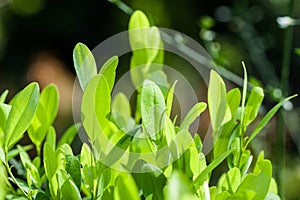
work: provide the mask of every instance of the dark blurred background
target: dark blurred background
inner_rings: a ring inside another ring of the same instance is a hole
[[[190,36],[204,46],[219,67],[229,70],[242,78],[241,60],[245,61],[252,84],[264,87],[266,94],[262,114],[284,96],[300,93],[300,48],[300,19],[300,0],[241,0],[230,1],[172,0],[127,0],[123,2],[134,9],[141,9],[150,17],[152,24],[176,30]],[[77,42],[82,42],[92,49],[101,42],[111,36],[127,29],[129,16],[112,3],[104,0],[66,0],[62,1],[54,0],[0,0],[0,91],[10,89],[10,97],[31,81],[39,81],[41,88],[50,83],[55,83],[59,88],[61,98],[59,116],[55,123],[60,133],[73,122],[71,111],[73,82],[75,78],[72,60],[72,51]],[[300,147],[300,102],[297,98],[285,106],[280,118],[275,117],[269,125],[269,129],[256,140],[253,145],[254,152],[259,150],[264,149],[268,158],[275,160],[275,172],[284,170],[284,177],[281,182],[281,186],[285,192],[287,199],[300,199],[300,161],[299,157]],[[279,158],[274,146],[278,145],[276,135],[280,123],[285,133],[284,145],[285,151],[284,158]],[[283,18],[288,15],[292,18]],[[284,169],[281,166],[284,160]]]

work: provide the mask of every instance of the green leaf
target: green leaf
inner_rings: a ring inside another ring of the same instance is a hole
[[[240,104],[241,98],[241,94],[239,89],[237,88],[233,88],[235,89],[231,89],[226,95],[227,104],[229,105],[232,117],[233,116],[234,116]]]
[[[10,148],[23,137],[23,134],[30,124],[32,120],[38,104],[39,94],[39,87],[37,83],[32,83],[27,86],[17,95],[16,99],[15,99],[8,117],[6,122],[6,126],[5,147],[7,151]]]
[[[50,200],[50,198],[45,192],[41,191],[39,191],[36,196],[35,199],[36,200]]]
[[[277,195],[273,193],[269,192],[264,200],[281,200],[281,198]]]
[[[111,98],[108,84],[105,77],[100,74],[92,78],[88,85],[87,85],[83,95],[82,101],[81,110],[83,125],[92,144],[94,144],[98,136],[102,134],[105,128],[108,124],[107,116],[110,112],[110,108]]]
[[[261,163],[264,159],[264,151],[261,151],[258,157],[257,158],[253,171],[254,174],[259,174],[260,170],[260,161]]]
[[[5,169],[5,167],[0,161],[0,175],[1,173],[0,180],[0,198],[1,200],[5,200],[6,198],[6,193],[7,193],[9,188],[8,187],[7,183],[8,183],[7,177],[7,173]]]
[[[177,81],[178,80],[176,80],[171,87],[168,92],[166,100],[166,116],[169,117],[170,117],[171,112],[173,103],[174,93],[175,88]]]
[[[223,161],[233,152],[233,149],[229,149],[231,150],[228,150],[212,161],[200,174],[193,182],[194,184],[199,183],[201,186],[203,182],[208,178],[208,174],[212,172],[213,168],[214,169]]]
[[[39,188],[41,185],[41,179],[38,170],[35,165],[33,165],[29,156],[25,150],[24,150],[22,146],[18,145],[18,149],[20,150],[20,158],[23,166],[26,170],[27,180],[29,186],[33,183],[35,187]]]
[[[149,21],[144,13],[140,11],[135,11],[131,16],[129,23],[129,40],[131,48],[133,52],[130,63],[131,75],[132,81],[136,87],[140,87],[145,79],[151,80],[157,83],[157,77],[162,78],[162,73],[158,73],[153,78],[153,72],[161,72],[164,53],[161,49],[163,48],[163,44],[161,40],[159,31],[157,27],[150,27]],[[164,83],[163,86],[167,86]],[[152,76],[152,78],[149,77]]]
[[[109,153],[103,158],[102,159],[106,165],[110,166],[116,162],[118,162],[125,152],[124,150],[125,150],[128,148],[136,134],[142,126],[138,125],[128,132],[122,135],[115,145],[113,147]]]
[[[143,85],[141,96],[141,109],[142,119],[143,129],[147,135],[149,137],[157,139],[160,137],[160,134],[163,129],[165,125],[166,106],[165,103],[164,97],[159,87],[154,83],[152,81],[146,80]]]
[[[8,160],[12,159],[13,158],[18,155],[19,155],[20,151],[21,152],[19,148],[16,148],[12,149],[8,152],[7,159]],[[34,146],[30,144],[30,145],[23,146],[22,149],[25,151],[31,150],[33,147]]]
[[[210,77],[208,89],[208,104],[211,121],[212,127],[214,131],[216,131],[222,126],[226,111],[226,91],[225,84],[222,79],[215,71],[211,70],[210,75]]]
[[[81,126],[81,124],[79,123],[75,123],[77,124],[74,124],[67,129],[64,133],[59,140],[57,144],[57,148],[61,147],[63,144],[67,144],[71,145],[76,135],[78,130]]]
[[[78,43],[75,47],[73,53],[73,59],[76,72],[77,76],[79,80],[80,85],[83,91],[84,91],[88,83],[97,73],[97,68],[96,63],[93,56],[92,52],[89,50],[87,46],[81,43]]]
[[[246,104],[244,116],[244,124],[247,126],[255,119],[257,115],[262,102],[264,97],[264,93],[262,88],[258,87],[254,87],[251,91],[251,92]]]
[[[116,181],[116,187],[115,185],[114,195],[115,199],[123,199],[138,200],[140,199],[139,196],[137,187],[135,182],[131,174],[123,173],[121,173],[118,177]]]
[[[66,158],[66,169],[67,173],[71,176],[73,181],[79,190],[80,190],[81,184],[81,177],[80,164],[79,159],[75,156],[71,155],[67,155]]]
[[[142,11],[138,10],[136,10],[131,16],[129,24],[129,27],[130,31],[132,29],[138,29],[150,27],[150,24],[147,17]],[[141,41],[143,41],[142,38]]]
[[[194,140],[195,146],[198,152],[198,153],[202,152],[202,148],[203,146],[202,141],[199,135],[200,134],[195,134],[194,136]]]
[[[89,194],[95,194],[97,187],[96,189],[97,180],[100,176],[103,173],[98,169],[98,174],[97,172],[96,163],[92,153],[89,147],[85,142],[82,146],[82,147],[80,155],[80,163],[82,167],[81,172],[83,183],[84,189],[85,187]],[[101,173],[100,175],[99,170]]]
[[[255,192],[255,198],[253,199],[264,199],[267,195],[271,180],[272,174],[272,166],[270,161],[268,160],[264,160],[260,162],[260,164],[261,170],[259,174],[247,174],[240,185],[236,193],[237,195],[244,192],[251,191]]]
[[[81,200],[82,199],[80,193],[79,189],[78,189],[73,181],[69,179],[67,179],[63,184],[60,189],[60,193],[62,198],[61,199],[79,200]]]
[[[268,195],[270,193],[274,194],[278,194],[278,187],[276,182],[274,178],[271,178],[270,186],[268,191]]]
[[[46,87],[45,87],[41,93],[41,94],[36,112],[34,116],[31,124],[28,129],[28,133],[30,138],[35,145],[39,147],[42,143],[45,137],[50,125],[52,124],[56,116],[58,111],[59,101],[59,95],[58,90],[56,86],[52,84],[51,84]]]
[[[43,152],[44,158],[44,165],[46,174],[49,180],[56,174],[57,168],[57,164],[55,152],[51,146],[46,142],[44,145],[44,154]]]
[[[9,92],[10,91],[6,90],[1,94],[0,99],[0,103],[4,103],[8,95]]]
[[[177,171],[174,171],[170,178],[169,178],[166,186],[164,190],[165,199],[168,200],[194,200],[198,199],[194,193],[191,191],[193,191],[187,179],[184,175]]]
[[[112,57],[104,63],[100,70],[99,74],[102,74],[106,79],[109,86],[110,93],[112,90],[114,85],[116,73],[116,69],[118,64],[118,57],[116,56],[114,56]]]
[[[275,114],[284,103],[297,96],[297,94],[292,96],[291,96],[281,101],[270,110],[259,123],[253,132],[250,137],[247,141],[244,147],[246,150],[246,148],[248,145],[254,138],[265,126],[269,121]]]
[[[3,147],[4,137],[5,132],[4,134],[4,132],[6,127],[6,122],[9,115],[11,109],[11,105],[3,104],[5,103],[0,103],[0,147]]]
[[[48,130],[46,141],[51,147],[55,152],[56,146],[56,132],[54,127],[52,126],[50,126]]]
[[[166,118],[166,123],[164,129],[165,127],[165,131],[164,131],[166,143],[160,142],[163,143],[160,145],[165,145],[167,144],[169,147],[171,143],[176,136],[176,134],[173,123],[172,122],[169,118]]]
[[[185,161],[184,162],[184,171],[186,176],[191,179],[194,180],[198,177],[202,169],[201,170],[201,165],[199,157],[199,154],[196,148],[194,147],[189,147],[184,154]]]
[[[131,116],[131,109],[129,101],[127,97],[122,93],[117,93],[113,101],[112,105],[112,109],[111,113],[114,121],[118,128],[126,132],[133,128],[135,124],[134,121]]]
[[[6,162],[6,158],[5,153],[2,147],[0,147],[0,162],[1,160],[3,164],[4,163]],[[1,161],[0,164],[1,166]]]
[[[231,199],[230,196],[229,192],[225,191],[220,193],[216,196],[215,200],[227,200]]]
[[[139,187],[138,189],[142,191],[144,197],[148,197],[148,196],[152,195],[152,199],[162,200],[164,199],[163,194],[163,190],[166,183],[166,178],[161,170],[155,166],[150,164],[143,164],[142,167],[142,173],[137,173],[133,174],[133,178],[134,177],[136,182]],[[137,163],[136,161],[136,165],[139,165],[138,161]]]
[[[186,115],[182,122],[178,131],[180,131],[184,129],[189,129],[189,127],[196,119],[202,112],[204,112],[207,106],[206,103],[200,102],[196,104],[195,104]]]
[[[234,194],[236,191],[241,181],[241,174],[239,169],[235,167],[231,169],[219,179],[218,188],[219,190],[223,191],[227,191],[231,194]]]

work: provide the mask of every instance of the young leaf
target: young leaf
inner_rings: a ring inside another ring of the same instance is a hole
[[[292,96],[291,96],[281,101],[270,110],[259,123],[253,132],[250,137],[247,141],[244,147],[245,150],[247,146],[253,139],[263,128],[275,114],[278,110],[284,103],[297,96],[297,94]]]
[[[96,169],[93,156],[91,151],[89,147],[85,142],[82,146],[80,157],[80,163],[82,167],[81,171],[83,183],[83,185],[88,191],[90,193],[94,194],[96,189],[95,186],[97,177],[101,174],[96,175]]]
[[[200,183],[198,184],[202,185],[204,181],[208,178],[208,174],[214,169],[224,160],[233,152],[233,149],[229,149],[231,150],[228,150],[212,161],[200,174],[193,182],[195,184]]]
[[[1,162],[0,160],[0,175],[1,173],[0,180],[0,199],[2,200],[6,199],[6,193],[8,192],[8,188],[7,184],[8,182],[7,177],[7,173],[4,166]]]
[[[192,107],[183,120],[178,131],[185,129],[188,129],[189,127],[202,112],[204,112],[207,106],[206,103],[200,102],[196,104]]]
[[[149,21],[144,13],[140,11],[135,11],[131,16],[129,24],[129,40],[131,48],[133,52],[130,63],[130,68],[131,78],[133,83],[136,87],[140,87],[143,83],[144,80],[148,79],[154,81],[155,83],[159,83],[163,86],[167,88],[167,83],[165,79],[165,74],[161,71],[162,67],[164,53],[161,49],[163,48],[163,44],[160,37],[160,33],[158,27],[150,27]]]
[[[9,160],[20,154],[20,152],[21,152],[19,148],[16,148],[12,149],[9,151],[7,156],[7,160]],[[33,147],[34,146],[30,144],[30,145],[23,146],[22,149],[25,151],[31,150]]]
[[[146,197],[152,195],[152,199],[162,200],[164,199],[163,194],[163,190],[166,183],[166,179],[163,173],[160,169],[153,165],[149,164],[143,164],[142,169],[142,173],[138,173],[134,174],[133,175],[137,184],[140,188],[137,188],[143,191],[143,196]]]
[[[25,131],[28,127],[30,124],[32,120],[38,104],[39,94],[39,87],[37,83],[32,83],[27,86],[17,95],[16,99],[15,99],[8,117],[6,122],[6,126],[5,147],[7,151],[10,148],[17,142],[21,139]]]
[[[39,191],[36,195],[35,200],[50,200],[50,198],[45,192],[41,191]]]
[[[112,104],[112,109],[111,113],[114,121],[118,128],[126,132],[133,128],[135,124],[133,119],[131,117],[131,109],[129,101],[126,96],[122,93],[118,93],[115,97]]]
[[[272,173],[272,167],[271,162],[267,160],[264,160],[260,162],[261,170],[259,174],[258,175],[254,174],[247,174],[240,185],[236,193],[236,195],[247,191],[251,191],[255,192],[255,198],[253,199],[264,199],[266,196],[268,192],[269,186],[271,181]]]
[[[166,187],[164,190],[164,195],[166,200],[194,200],[198,199],[195,194],[194,194],[192,189],[189,185],[189,183],[185,176],[179,172],[175,171],[168,180]]]
[[[88,83],[97,73],[97,68],[96,63],[93,56],[92,52],[89,50],[87,46],[81,43],[78,43],[75,47],[73,53],[73,59],[76,72],[77,76],[79,80],[80,85],[83,91],[84,91]]]
[[[88,85],[87,85],[82,98],[82,102],[81,109],[83,125],[92,144],[96,141],[97,137],[96,136],[100,135],[99,133],[103,132],[108,123],[107,115],[110,113],[110,108],[111,98],[108,84],[105,77],[100,74],[92,78]]]
[[[250,95],[247,101],[244,114],[244,124],[247,126],[255,119],[257,115],[262,102],[264,97],[264,93],[262,88],[258,87],[254,87],[251,91]]]
[[[0,103],[4,103],[6,99],[9,92],[10,91],[6,90],[1,94],[0,99]]]
[[[69,179],[67,179],[62,185],[60,188],[61,199],[79,200],[81,200],[82,199],[80,193],[79,189],[78,189],[73,181]]]
[[[138,194],[138,190],[135,182],[131,174],[123,173],[121,173],[118,177],[116,181],[116,187],[115,185],[114,195],[115,199],[123,199],[138,200],[140,199]]]
[[[232,117],[233,116],[236,112],[240,104],[241,98],[241,94],[239,89],[237,88],[233,88],[235,89],[230,90],[226,95],[227,104],[229,105]]]
[[[47,143],[45,143],[44,147],[44,151],[43,156],[44,154],[44,160],[45,172],[49,180],[56,174],[57,169],[57,165],[56,156],[54,151],[51,146]]]
[[[52,126],[50,126],[48,130],[46,141],[51,147],[55,152],[56,146],[56,132],[54,127]]]
[[[51,84],[47,86],[46,86],[41,93],[38,105],[37,110],[34,116],[31,124],[28,129],[28,133],[30,138],[32,141],[36,146],[40,146],[45,137],[49,127],[53,122],[56,116],[58,111],[59,99],[59,95],[58,90],[56,86],[52,84]]]
[[[218,189],[221,191],[227,191],[231,194],[234,194],[236,191],[241,181],[241,174],[239,169],[235,167],[231,169],[219,179],[218,185]]]
[[[161,91],[157,85],[151,81],[147,80],[146,80],[143,85],[141,96],[141,109],[142,119],[143,129],[149,138],[150,137],[158,139],[159,135],[159,134],[163,129],[165,125],[166,106],[165,103],[164,97]]]
[[[169,90],[167,95],[166,102],[166,116],[169,117],[170,117],[171,112],[172,108],[173,100],[174,96],[174,92],[177,81],[175,81]]]
[[[146,15],[141,11],[137,10],[131,16],[128,29],[131,30],[136,30],[134,31],[130,31],[129,34],[129,39],[131,47],[134,50],[142,47],[146,48],[143,46],[142,46],[147,40],[148,35],[146,30],[150,27],[150,24]]]
[[[80,164],[79,159],[75,156],[71,155],[67,155],[66,158],[66,172],[71,176],[73,181],[79,190],[80,190],[81,184],[81,177]]]
[[[210,77],[208,89],[208,104],[211,121],[212,127],[214,131],[216,131],[222,126],[226,111],[226,91],[225,84],[222,79],[215,71],[211,70],[210,75]]]
[[[3,147],[4,135],[6,133],[4,133],[6,126],[6,122],[9,115],[11,109],[11,105],[3,104],[5,103],[0,103],[0,147]]]
[[[100,70],[99,74],[102,74],[106,79],[108,83],[110,92],[112,91],[114,85],[116,73],[116,69],[118,64],[118,57],[116,56],[114,56],[112,57],[104,63]]]
[[[3,164],[4,163],[6,162],[5,153],[2,147],[0,147],[0,162],[1,160]],[[0,164],[1,166],[1,161]]]

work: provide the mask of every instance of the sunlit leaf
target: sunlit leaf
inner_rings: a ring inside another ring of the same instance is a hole
[[[138,200],[140,199],[138,194],[138,190],[135,182],[131,174],[123,173],[121,173],[116,180],[115,190],[114,191],[114,195],[116,199],[123,199]]]
[[[21,139],[25,131],[29,126],[32,120],[38,104],[39,96],[39,87],[37,83],[32,83],[27,86],[19,93],[15,99],[13,104],[6,122],[6,131],[5,146],[8,150],[10,148],[17,142]]]
[[[10,90],[5,90],[0,96],[0,103],[4,103],[8,95],[9,91]]]
[[[212,70],[210,73],[210,77],[208,89],[208,104],[211,121],[212,127],[214,131],[216,131],[222,126],[226,111],[226,90],[224,81],[222,79],[216,72]]]
[[[250,95],[248,99],[245,107],[244,122],[246,126],[250,124],[256,117],[258,113],[260,107],[264,97],[264,93],[262,88],[258,87],[254,87],[251,91]]]
[[[75,47],[73,53],[73,59],[76,72],[77,76],[79,80],[80,85],[83,91],[84,91],[88,83],[97,73],[97,68],[96,63],[93,56],[92,52],[89,50],[87,46],[81,43],[78,43]]]
[[[71,176],[73,181],[79,190],[80,190],[81,184],[81,177],[80,164],[79,159],[75,156],[71,155],[67,155],[66,158],[66,172]]]
[[[106,79],[109,86],[110,93],[112,90],[114,85],[116,73],[116,69],[118,64],[118,57],[116,56],[114,56],[112,57],[104,63],[100,70],[99,74],[102,74]]]
[[[185,176],[182,173],[175,171],[168,180],[167,183],[166,187],[164,191],[165,199],[168,200],[194,200],[198,199],[195,194],[194,194],[192,189],[190,186],[189,182]]]
[[[144,83],[142,90],[141,97],[141,111],[142,117],[143,129],[148,136],[149,137],[156,138],[160,137],[160,133],[163,129],[165,125],[166,106],[165,103],[164,97],[161,91],[158,86],[154,83],[150,81],[146,80]]]
[[[195,121],[197,117],[199,117],[200,114],[205,111],[207,105],[205,104],[207,103],[200,102],[196,104],[195,104],[186,115],[182,122],[180,126],[179,131],[184,129],[188,129],[191,124]]]
[[[265,126],[275,114],[284,103],[297,96],[298,95],[293,95],[281,101],[268,112],[259,123],[255,129],[252,133],[249,139],[248,139],[246,144],[244,148],[248,147],[247,146],[254,138]]]
[[[28,129],[28,133],[30,138],[35,145],[40,146],[45,137],[50,125],[53,123],[58,111],[59,99],[59,95],[58,90],[56,86],[52,84],[50,84],[43,89],[41,93],[37,109],[32,121]]]
[[[271,162],[267,160],[264,160],[260,162],[260,168],[261,166],[260,173],[258,174],[247,174],[240,185],[237,191],[237,194],[248,191],[252,191],[255,192],[255,199],[264,199],[266,196],[268,192],[269,186],[271,181],[272,173],[272,169]]]

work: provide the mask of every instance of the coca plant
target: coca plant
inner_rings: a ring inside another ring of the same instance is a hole
[[[163,68],[153,64],[163,64],[164,57],[163,44],[158,29],[150,26],[148,19],[141,11],[135,11],[129,21],[129,30],[136,30],[129,33],[129,41],[133,50],[130,65],[132,82],[138,91],[134,114],[127,97],[121,92],[112,97],[119,57],[113,56],[98,71],[93,55],[85,45],[80,43],[75,46],[73,57],[77,76],[83,92],[81,110],[82,124],[74,124],[65,132],[58,142],[56,142],[56,131],[52,124],[58,111],[58,91],[54,85],[47,86],[41,92],[37,83],[31,83],[13,97],[10,102],[5,103],[8,91],[3,92],[0,98],[0,175],[0,199],[130,199],[134,200],[145,199],[189,200],[193,199],[214,200],[237,199],[278,199],[276,182],[272,177],[272,165],[270,160],[265,159],[263,150],[255,160],[249,146],[254,137],[259,133],[281,106],[292,97],[282,100],[261,119],[249,136],[246,135],[247,127],[255,120],[264,97],[263,88],[253,87],[247,99],[247,76],[245,66],[244,83],[242,93],[238,87],[227,91],[223,80],[214,70],[210,72],[207,103],[203,102],[196,103],[186,115],[180,124],[176,125],[176,117],[171,117],[172,104],[176,83],[169,84]],[[201,138],[197,133],[193,138],[189,130],[190,125],[208,108],[213,132],[213,156],[209,162],[203,153]],[[80,155],[74,155],[71,144],[80,126],[85,130],[89,143],[82,144]],[[211,180],[213,170],[226,160],[227,166],[225,173],[220,176],[216,185],[212,185]],[[22,146],[17,144],[26,132],[29,136],[33,145]],[[34,147],[37,153],[36,157],[32,158],[26,152]],[[152,31],[142,31],[146,28]]]

